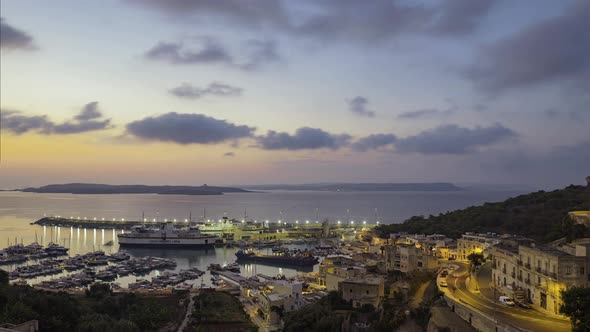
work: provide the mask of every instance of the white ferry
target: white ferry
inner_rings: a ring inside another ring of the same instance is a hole
[[[222,244],[224,240],[214,235],[202,234],[197,228],[181,229],[176,229],[171,221],[161,225],[160,229],[148,229],[144,227],[135,227],[132,232],[118,235],[118,238],[120,246],[131,246],[161,248],[165,247],[176,248],[185,248],[192,247],[196,248],[205,247],[212,247],[217,243]]]

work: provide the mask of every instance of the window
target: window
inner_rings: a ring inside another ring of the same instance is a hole
[[[584,273],[584,267],[580,267],[580,271],[579,269],[580,273],[580,275],[583,275]]]
[[[352,289],[351,288],[349,292],[352,293]]]
[[[369,293],[368,289],[366,292],[367,296]]]

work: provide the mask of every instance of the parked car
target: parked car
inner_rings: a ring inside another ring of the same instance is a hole
[[[511,298],[507,296],[500,296],[499,298],[499,302],[502,304],[509,306],[514,306],[515,304],[515,303],[512,298]]]
[[[527,303],[524,301],[515,301],[516,304],[520,307],[526,309],[531,309],[531,306]]]
[[[448,287],[447,281],[446,280],[442,280],[439,282],[439,286],[442,287]]]

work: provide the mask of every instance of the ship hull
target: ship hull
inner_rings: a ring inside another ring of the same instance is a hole
[[[122,247],[132,247],[155,248],[210,248],[214,247],[216,243],[214,239],[205,240],[197,239],[164,239],[142,238],[127,238],[119,237],[119,245]]]
[[[270,265],[298,266],[311,266],[315,265],[319,262],[314,259],[304,259],[290,258],[267,256],[261,256],[251,255],[236,253],[237,260],[242,262],[246,262],[263,263]]]

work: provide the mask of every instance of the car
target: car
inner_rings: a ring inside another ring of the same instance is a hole
[[[515,302],[520,308],[527,309],[531,309],[531,306],[527,303],[524,301],[517,301]]]
[[[443,270],[440,275],[440,277],[444,277],[443,278],[448,276],[449,272],[447,270]]]
[[[502,304],[509,306],[514,306],[515,304],[515,303],[512,298],[511,298],[507,296],[500,296],[499,298],[499,302]]]
[[[442,280],[439,282],[439,286],[442,287],[448,287],[447,281],[446,280]]]

